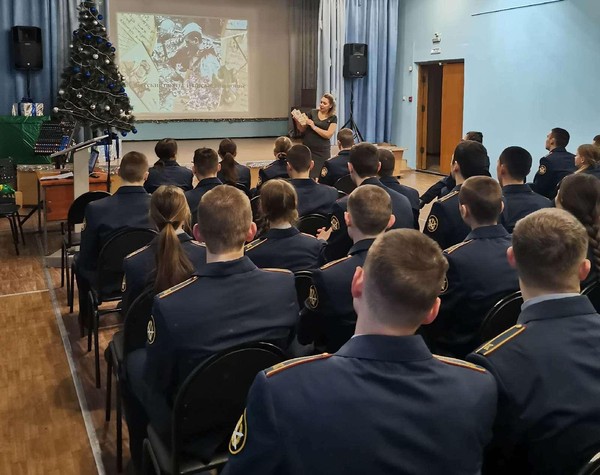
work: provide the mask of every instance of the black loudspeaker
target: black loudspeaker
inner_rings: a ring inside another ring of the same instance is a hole
[[[17,70],[41,70],[43,66],[42,41],[42,32],[40,28],[28,26],[12,26],[12,36],[14,63]]]
[[[350,43],[344,45],[344,57],[343,74],[344,78],[361,78],[367,75],[367,54],[368,48],[367,44]]]

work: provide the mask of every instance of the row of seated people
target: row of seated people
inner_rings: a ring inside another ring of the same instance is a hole
[[[356,197],[360,197],[362,193],[369,194],[371,195],[369,199],[366,200],[366,205],[363,201],[362,208],[358,205],[358,209],[368,209],[368,204],[370,203],[385,202],[387,198],[389,204],[387,205],[391,211],[388,211],[385,221],[382,228],[380,232],[393,223],[393,220],[391,210],[393,208],[392,203],[389,192],[383,191],[383,187],[371,186],[360,186],[356,193]],[[346,207],[349,213],[344,214],[344,222],[347,229],[347,233],[349,234],[350,238],[354,240],[355,246],[359,249],[354,249],[355,252],[351,251],[352,256],[359,253],[361,246],[366,244],[366,248],[368,248],[368,243],[360,242],[366,240],[361,238],[361,234],[358,232],[358,228],[356,228],[356,235],[355,233],[355,229],[352,223],[352,196],[347,199]],[[326,302],[327,301],[325,292],[313,294],[313,299],[308,299],[313,301],[315,301],[314,297],[316,297],[318,301]],[[333,270],[337,268],[340,269],[342,268],[342,262],[346,262],[345,261],[328,266]],[[369,209],[369,212],[364,214],[367,218],[378,214],[371,209]],[[173,223],[171,219],[167,220],[170,228]],[[378,191],[380,196],[380,200],[376,199]],[[372,239],[376,236],[372,236],[365,238],[368,239]],[[193,245],[200,250],[201,246]],[[361,150],[361,146],[357,146],[357,150]],[[277,188],[278,184],[274,182],[274,186]],[[244,239],[247,240],[249,236],[247,234]],[[323,275],[328,269],[323,269]],[[223,190],[222,193],[227,193],[227,190]],[[217,222],[221,223],[220,219],[216,219]],[[285,189],[285,185],[282,185],[282,188]],[[161,195],[157,194],[157,199]],[[227,211],[222,214],[227,215]],[[351,265],[349,266],[352,267],[352,272],[356,265],[353,268]],[[324,296],[321,300],[320,296],[322,295]],[[469,186],[465,187],[468,191]],[[362,237],[366,236],[363,232]],[[375,198],[373,197],[373,193],[375,193]],[[269,199],[264,202],[268,203]],[[210,219],[214,221],[214,217]],[[332,280],[336,281],[339,279],[334,279]],[[152,334],[156,335],[156,331]],[[362,249],[364,252],[367,249]],[[318,277],[315,282],[318,282]],[[368,236],[368,230],[366,235]],[[366,255],[366,252],[362,253]],[[309,306],[313,306],[310,303]],[[172,201],[172,197],[171,200],[166,201]],[[360,200],[357,202],[360,203]],[[362,147],[363,149],[366,147]],[[364,262],[364,256],[363,259]],[[156,325],[156,323],[153,324]]]

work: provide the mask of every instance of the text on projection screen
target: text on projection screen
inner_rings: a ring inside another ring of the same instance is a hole
[[[248,111],[248,20],[186,16],[131,13],[117,13],[117,49],[120,73],[124,76],[131,102],[136,116],[194,116],[205,113],[231,113]]]

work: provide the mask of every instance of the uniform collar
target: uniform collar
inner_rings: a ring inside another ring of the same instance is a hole
[[[504,227],[500,224],[485,226],[472,230],[465,239],[465,241],[471,239],[484,239],[504,237],[508,237],[510,236]]]
[[[128,185],[124,186],[120,186],[115,193],[116,194],[120,194],[139,193],[148,194],[148,193],[143,186],[135,186]]]
[[[375,239],[365,239],[355,243],[350,249],[348,253],[348,255],[353,255],[360,252],[365,252],[369,250]]]
[[[509,185],[505,185],[502,189],[503,194],[529,193],[533,193],[533,191],[529,185],[525,184],[511,184]]]
[[[399,184],[398,180],[395,177],[391,176],[386,176],[382,177],[379,177],[380,182],[384,184],[387,183],[392,183]]]
[[[548,155],[550,155],[557,152],[566,152],[566,148],[562,147],[556,147],[556,148],[551,151],[550,151]]]
[[[163,161],[163,165],[168,167],[169,166],[180,166],[178,162],[176,160],[170,159],[172,160]]]
[[[194,273],[194,275],[202,277],[203,276],[207,277],[216,276],[221,277],[250,272],[257,269],[257,268],[248,257],[244,256],[243,257],[230,261],[222,262],[208,263]]]
[[[284,229],[270,229],[265,233],[264,237],[272,239],[280,239],[290,237],[299,234],[300,232],[296,227],[292,227]]]
[[[368,177],[370,178],[366,178],[361,184],[362,185],[368,185],[366,184],[373,185],[383,187],[382,183],[381,182],[378,177]]]
[[[209,185],[218,185],[222,184],[222,183],[220,179],[216,177],[211,177],[203,179],[202,180],[198,182],[196,188],[203,187]]]
[[[290,182],[294,187],[313,187],[317,185],[315,181],[310,178],[299,178],[295,179],[291,179]]]
[[[351,339],[346,343],[336,352],[336,356],[357,358],[362,359],[376,360],[398,362],[423,361],[432,359],[432,355],[425,343],[420,335],[402,336],[370,335],[359,335]]]
[[[338,153],[338,157],[349,157],[350,151],[351,150],[340,150]]]
[[[570,317],[572,316],[585,315],[597,313],[587,296],[579,295],[574,296],[560,297],[551,298],[526,305],[527,301],[523,305],[521,313],[518,318],[517,322],[521,324],[525,324],[531,321]]]

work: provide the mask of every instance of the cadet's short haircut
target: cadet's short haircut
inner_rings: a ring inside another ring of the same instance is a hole
[[[365,275],[365,292],[366,302],[374,315],[384,323],[400,325],[418,325],[424,315],[430,310],[439,294],[442,287],[448,264],[438,244],[418,231],[405,229],[389,231],[379,236],[369,250],[364,267]]]
[[[176,156],[178,149],[177,143],[174,139],[170,138],[166,138],[157,142],[155,146],[155,153],[160,160],[165,161],[172,159]]]
[[[477,223],[489,223],[493,222],[497,223],[502,211],[502,190],[498,182],[492,178],[483,176],[476,176],[467,179],[460,188],[459,195],[459,203],[466,206]]]
[[[556,147],[565,148],[568,144],[570,140],[570,135],[568,131],[564,129],[560,128],[553,128],[551,131],[551,135],[555,140]]]
[[[488,167],[489,159],[486,148],[481,143],[470,140],[466,140],[460,142],[455,149],[453,159],[460,165],[461,175],[466,179],[472,176],[485,175],[489,173]]]
[[[195,150],[193,158],[193,163],[195,167],[197,173],[202,176],[208,176],[206,175],[216,174],[218,170],[218,165],[219,161],[217,152],[214,150],[209,148],[203,147]]]
[[[207,249],[212,253],[219,253],[232,252],[242,248],[252,221],[252,213],[249,199],[242,191],[232,186],[218,186],[203,195],[197,210],[197,219],[199,230],[204,238]]]
[[[395,166],[395,156],[389,149],[378,148],[378,156],[381,166],[378,174],[382,177],[392,176]]]
[[[600,135],[596,135],[593,139],[593,144],[599,147],[600,147]]]
[[[525,149],[518,146],[511,146],[504,149],[499,158],[500,164],[505,166],[510,176],[514,179],[524,182],[531,169],[532,163],[532,155]]]
[[[143,153],[132,151],[124,155],[121,161],[119,169],[119,176],[125,181],[130,182],[138,182],[142,181],[149,168],[147,157]]]
[[[266,220],[268,224],[279,221],[284,220],[292,224],[298,219],[297,204],[297,194],[293,186],[287,181],[280,179],[273,179],[268,181],[261,187],[260,200],[260,206],[262,213],[262,217]]]
[[[379,168],[379,159],[376,146],[366,142],[365,142],[352,146],[349,156],[349,163],[351,163],[357,175],[361,178],[376,176]]]
[[[548,290],[564,288],[577,275],[579,266],[586,256],[588,245],[588,238],[585,228],[575,217],[568,212],[560,209],[546,208],[537,211],[523,218],[517,222],[512,237],[512,244],[517,265],[517,269],[520,279],[527,285]]]
[[[309,171],[312,158],[312,155],[310,150],[307,146],[298,144],[291,147],[287,153],[287,161],[289,164],[295,171],[300,173]]]
[[[337,139],[340,143],[343,148],[351,148],[354,144],[354,133],[351,129],[347,128],[342,128],[337,135]]]
[[[466,140],[475,141],[481,143],[483,143],[483,136],[482,132],[476,131],[470,131],[465,134],[465,138]]]
[[[371,236],[377,235],[385,231],[392,213],[391,199],[388,193],[380,187],[373,185],[362,185],[353,190],[348,199],[347,208],[352,220],[353,226],[366,235]]]

